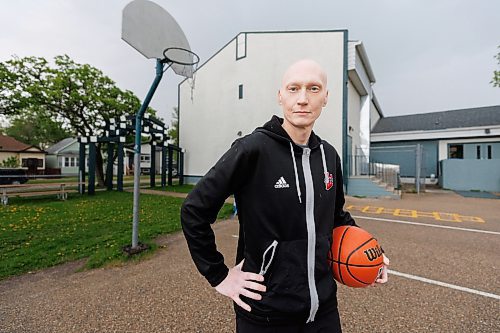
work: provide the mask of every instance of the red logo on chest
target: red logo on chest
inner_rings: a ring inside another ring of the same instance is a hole
[[[331,189],[333,186],[333,175],[331,173],[327,172],[325,172],[324,182],[325,184],[325,188],[327,191]]]

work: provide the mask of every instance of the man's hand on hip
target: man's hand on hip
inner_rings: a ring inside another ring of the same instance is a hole
[[[216,291],[226,296],[231,298],[234,302],[247,311],[251,311],[251,307],[240,299],[240,295],[257,300],[263,299],[261,295],[250,290],[264,292],[266,291],[266,287],[260,283],[256,282],[263,282],[264,278],[262,275],[248,272],[243,272],[242,269],[244,259],[238,265],[230,269],[227,276],[220,284],[215,287]]]

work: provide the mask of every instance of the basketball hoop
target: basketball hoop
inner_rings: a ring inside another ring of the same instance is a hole
[[[169,63],[167,64],[173,63],[186,66],[192,66],[198,64],[200,60],[199,56],[191,50],[179,47],[169,47],[163,51],[164,59],[161,61],[164,63]]]
[[[141,148],[142,118],[165,71],[171,67],[176,74],[181,75],[193,81],[192,89],[194,89],[194,74],[196,69],[192,67],[197,65],[200,59],[197,54],[191,51],[186,36],[174,18],[160,6],[150,0],[134,0],[125,6],[122,13],[122,39],[148,59],[156,59],[156,76],[136,116],[134,155],[134,190],[133,213],[132,244],[130,249],[136,249],[138,245],[139,207],[140,164]]]
[[[191,86],[192,90],[194,89],[194,79],[195,73],[200,59],[198,55],[192,51],[188,49],[180,47],[169,47],[164,50],[163,53],[164,58],[160,61],[169,65],[165,70],[167,70],[170,66],[178,74],[183,76],[187,78],[193,82]]]

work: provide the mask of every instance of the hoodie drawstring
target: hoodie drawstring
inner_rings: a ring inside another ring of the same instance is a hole
[[[301,197],[301,193],[299,183],[298,175],[295,157],[294,156],[294,152],[292,143],[290,141],[290,145],[291,157],[293,162],[295,177],[295,181],[299,203],[302,203]],[[328,185],[329,179],[329,174],[327,170],[326,159],[323,145],[321,142],[320,146],[322,161],[323,168],[324,172],[324,183]]]
[[[301,198],[301,193],[299,183],[298,174],[297,170],[296,161],[294,156],[294,152],[292,143],[290,141],[290,146],[291,156],[293,163],[295,175],[295,180],[297,192],[299,203],[302,203]]]
[[[324,172],[324,181],[325,185],[328,184],[329,180],[329,174],[327,170],[326,160],[325,155],[323,144],[321,142],[320,147],[322,159],[322,161]]]

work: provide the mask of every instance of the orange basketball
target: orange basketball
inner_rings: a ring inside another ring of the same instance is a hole
[[[341,226],[333,229],[333,241],[331,251],[328,256],[328,262],[332,269],[335,280],[345,285],[356,288],[369,286],[375,281],[381,272],[383,265],[382,249],[375,238],[368,232],[358,227],[352,226]]]

